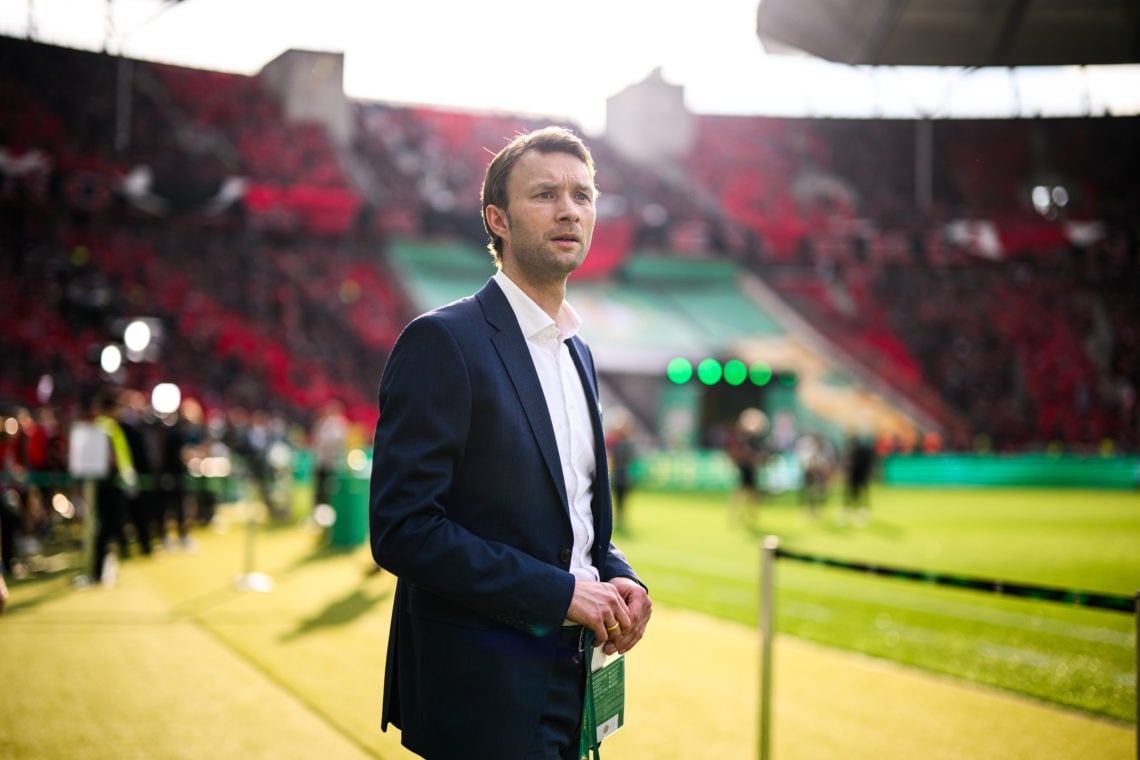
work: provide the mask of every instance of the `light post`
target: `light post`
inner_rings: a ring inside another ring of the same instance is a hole
[[[132,97],[133,85],[133,62],[124,55],[127,38],[140,31],[182,0],[164,0],[157,11],[129,32],[118,35],[115,54],[117,55],[115,123],[114,138],[114,149],[117,154],[123,154],[129,148],[133,101]],[[112,9],[114,0],[106,0],[107,22],[107,37],[112,37],[114,27]],[[109,47],[105,42],[105,48]]]

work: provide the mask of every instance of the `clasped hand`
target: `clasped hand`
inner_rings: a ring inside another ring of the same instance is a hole
[[[592,630],[597,643],[602,643],[606,654],[625,653],[632,649],[642,637],[652,609],[652,603],[644,587],[629,578],[620,577],[603,582],[577,579],[567,618]]]

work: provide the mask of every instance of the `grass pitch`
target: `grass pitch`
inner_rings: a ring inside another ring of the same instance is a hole
[[[223,507],[222,532],[198,531],[198,550],[127,560],[114,587],[75,588],[66,556],[54,570],[13,584],[9,609],[0,619],[0,760],[55,760],[244,758],[409,759],[396,731],[379,732],[380,688],[394,578],[372,571],[367,549],[332,550],[304,527],[258,525],[254,567],[274,578],[275,589],[265,594],[236,591],[234,578],[248,569],[242,507]],[[651,586],[656,605],[648,636],[628,658],[627,724],[602,747],[609,760],[730,759],[755,757],[757,700],[756,535],[728,523],[725,496],[682,497],[640,493],[630,504],[630,531],[620,541]],[[859,759],[1132,758],[1136,743],[1131,725],[992,688],[785,635],[776,640],[772,748],[778,760]],[[954,553],[948,529],[919,527],[946,517],[938,509],[909,507],[914,501],[875,493],[876,518],[864,529],[837,527],[829,516],[809,522],[791,502],[769,506],[761,526],[813,550],[855,558],[865,549],[898,564],[914,564],[937,535],[948,555]],[[855,631],[843,620],[851,601],[869,609],[871,629],[890,639],[887,622],[901,624],[901,589],[880,594],[897,607],[881,608],[860,589],[875,580],[783,562],[778,569],[780,628],[790,634],[806,620],[839,628],[838,643],[850,649]],[[944,629],[963,614],[935,598],[925,602],[944,615],[932,624]],[[1089,631],[1118,632],[1131,624],[1127,615],[1111,616],[1107,626],[1085,620]],[[912,630],[898,627],[898,650]],[[911,592],[937,591],[908,583]]]
[[[1001,489],[967,490],[878,489],[872,495],[872,517],[864,528],[840,522],[841,512],[835,502],[813,519],[789,494],[761,504],[755,528],[745,528],[730,519],[729,495],[638,494],[630,501],[629,532],[620,541],[659,600],[750,624],[758,619],[759,536],[778,535],[784,547],[801,552],[931,572],[950,573],[1130,596],[1140,590],[1140,495],[1125,492]],[[1135,721],[1135,620],[1133,615],[894,580],[782,560],[776,568],[778,630],[786,633],[1126,721]]]

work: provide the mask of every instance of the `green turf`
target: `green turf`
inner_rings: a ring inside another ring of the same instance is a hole
[[[340,551],[326,547],[315,533],[294,523],[258,526],[254,569],[268,573],[277,584],[271,594],[236,591],[233,578],[246,569],[245,508],[240,504],[220,507],[221,531],[198,529],[196,552],[172,551],[123,563],[117,586],[79,589],[72,584],[75,555],[62,556],[33,577],[13,583],[10,607],[0,619],[0,758],[190,760],[204,757],[409,759],[396,731],[379,732],[380,688],[395,579],[373,571],[366,546]],[[654,588],[655,610],[646,639],[628,656],[627,727],[607,742],[604,756],[626,760],[715,760],[754,757],[758,642],[752,618],[742,624],[679,608],[692,600],[667,589],[687,579],[691,599],[720,598],[728,618],[754,603],[756,540],[726,525],[722,499],[697,500],[639,495],[631,506],[633,533],[622,540]],[[948,678],[784,636],[775,643],[774,754],[783,760],[900,760],[921,757],[927,760],[1129,758],[1136,747],[1131,726]],[[793,595],[789,563],[780,569],[786,624]],[[824,597],[818,604],[842,615],[849,600]],[[792,508],[780,507],[765,518],[772,519],[801,520]],[[849,594],[866,593],[861,578],[853,577]]]
[[[873,517],[864,528],[840,523],[838,506],[833,503],[817,518],[810,518],[790,495],[769,500],[761,509],[758,527],[752,531],[729,521],[728,495],[640,493],[630,499],[629,532],[619,540],[658,600],[747,623],[758,620],[760,537],[778,535],[783,547],[800,552],[906,568],[1133,596],[1140,588],[1140,502],[1136,493],[1023,489],[930,490],[878,488],[872,496]],[[1121,720],[1135,720],[1135,629],[1132,615],[882,578],[785,560],[777,564],[777,617],[781,632],[974,681]]]

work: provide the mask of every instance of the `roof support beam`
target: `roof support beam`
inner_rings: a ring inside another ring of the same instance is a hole
[[[860,45],[854,58],[847,62],[854,64],[867,62],[873,64],[878,64],[884,46],[894,31],[910,0],[887,0],[883,4],[882,9],[873,27]]]
[[[983,64],[996,66],[1007,65],[1010,58],[1010,50],[1020,29],[1031,0],[1011,0],[1006,7],[1006,11],[999,34],[996,39],[994,44]]]

